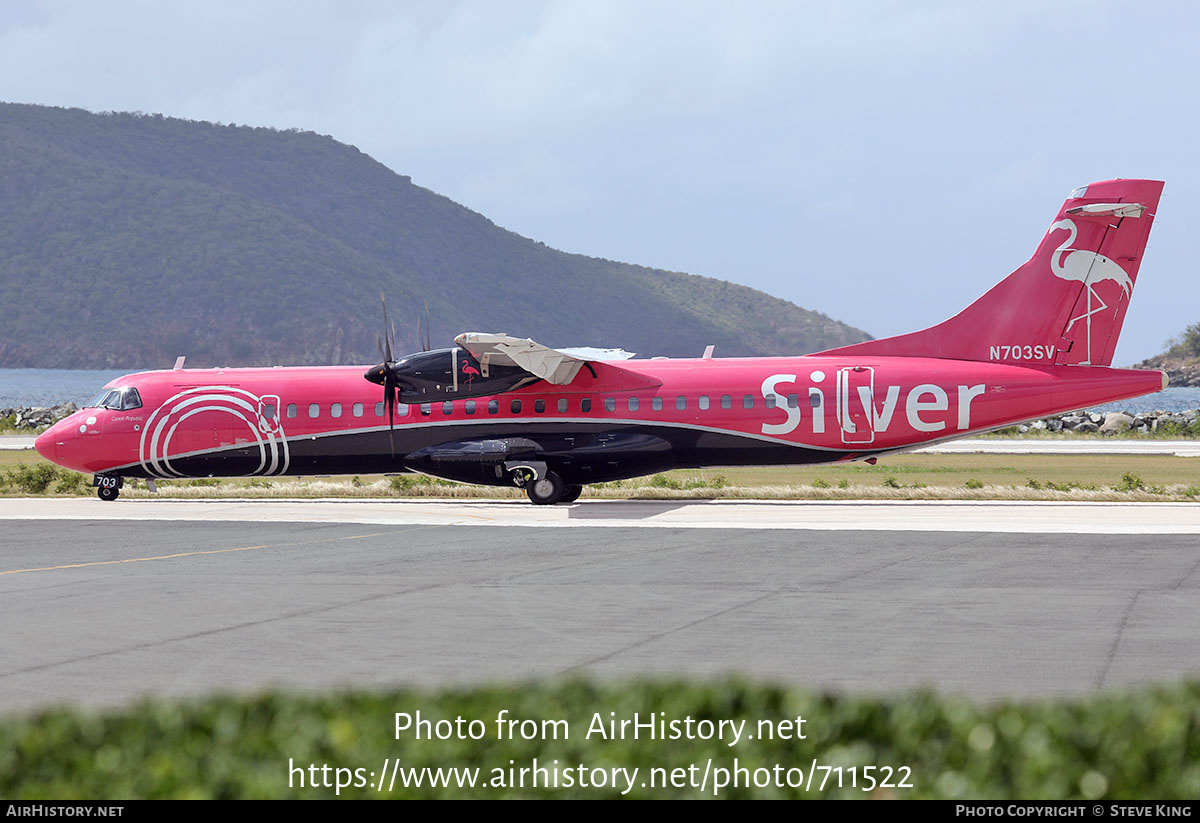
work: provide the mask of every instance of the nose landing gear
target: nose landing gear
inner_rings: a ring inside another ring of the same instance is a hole
[[[111,502],[116,500],[119,495],[120,489],[123,485],[123,478],[119,476],[109,475],[95,475],[93,479],[93,484],[97,489],[98,497],[102,500]]]

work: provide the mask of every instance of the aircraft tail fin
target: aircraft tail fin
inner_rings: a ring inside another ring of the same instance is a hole
[[[873,356],[918,356],[1040,365],[1110,365],[1164,184],[1149,180],[1110,180],[1075,189],[1061,207],[1031,259],[958,314],[941,323],[924,330],[820,352]]]

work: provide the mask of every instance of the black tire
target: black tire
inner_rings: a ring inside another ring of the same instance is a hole
[[[547,473],[542,477],[526,484],[525,488],[529,501],[537,505],[551,505],[559,502],[562,498],[566,487],[561,478],[553,471]]]
[[[583,485],[567,485],[559,502],[564,503],[573,503],[579,498],[583,490]]]
[[[119,489],[115,487],[110,487],[102,486],[98,488],[98,495],[101,500],[108,501],[115,501],[119,495]]]

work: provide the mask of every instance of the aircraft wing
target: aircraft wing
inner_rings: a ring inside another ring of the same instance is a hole
[[[552,384],[565,385],[572,382],[580,369],[589,361],[627,360],[635,354],[619,349],[573,348],[558,350],[547,347],[529,339],[514,338],[504,334],[470,332],[461,334],[455,338],[455,342],[479,361],[486,374],[486,369],[490,364],[516,366]]]

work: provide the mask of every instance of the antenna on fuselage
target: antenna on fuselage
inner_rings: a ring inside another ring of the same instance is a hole
[[[173,367],[173,370],[184,370],[184,363],[186,359],[186,356],[178,356]]]

